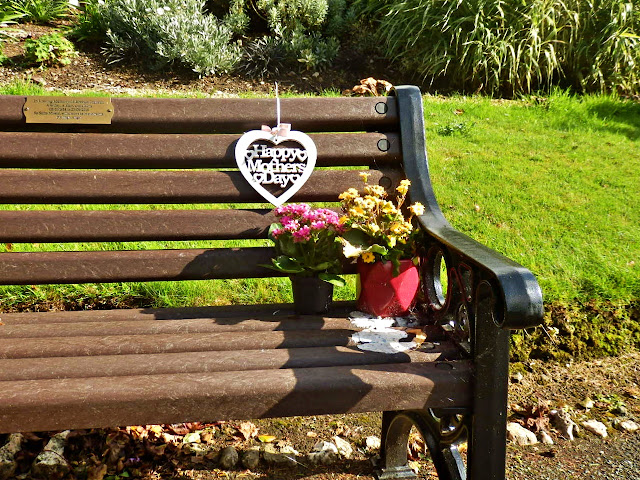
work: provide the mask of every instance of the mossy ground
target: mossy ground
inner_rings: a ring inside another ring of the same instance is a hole
[[[566,361],[570,359],[584,359],[607,356],[616,356],[634,349],[640,348],[640,303],[618,304],[593,301],[584,304],[580,303],[566,304],[559,303],[547,305],[543,325],[534,329],[514,333],[511,338],[511,359],[516,362],[521,362],[534,359]]]

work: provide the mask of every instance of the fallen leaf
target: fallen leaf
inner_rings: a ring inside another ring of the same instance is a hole
[[[147,427],[148,432],[149,432],[153,434],[156,438],[160,438],[164,432],[163,427],[160,425],[151,425]]]
[[[361,85],[356,85],[352,90],[353,93],[357,95],[373,95],[373,93],[370,89],[365,86]]]
[[[175,435],[165,432],[160,436],[160,438],[164,443],[169,444],[176,445],[180,443],[182,443],[182,436]]]
[[[260,442],[265,443],[271,443],[276,440],[276,437],[271,435],[259,435],[257,438]]]
[[[462,109],[456,109],[452,112],[456,115],[462,115],[464,112],[464,110]]]
[[[214,434],[212,431],[206,430],[208,431],[203,431],[201,434],[201,439],[203,443],[207,443],[208,444],[212,442],[214,438]]]
[[[144,447],[146,447],[147,452],[151,454],[156,456],[160,456],[164,455],[167,444],[156,445],[148,444]]]
[[[420,460],[422,454],[424,456],[425,448],[425,444],[423,439],[417,432],[412,432],[409,437],[407,448],[408,452],[408,458],[411,460]]]
[[[5,244],[6,250],[11,251],[13,248],[13,244],[11,243],[7,243]]]
[[[176,435],[184,435],[188,434],[191,430],[190,429],[186,424],[182,423],[178,424],[171,424],[166,426],[167,429]]]
[[[636,399],[640,398],[640,389],[632,386],[630,387],[625,388],[625,394],[631,398]]]
[[[94,467],[89,467],[87,473],[87,480],[103,480],[103,479],[107,472],[108,468],[106,464],[101,464]]]
[[[353,435],[351,428],[343,422],[342,421],[338,421],[334,427],[334,434],[338,436],[349,437]]]
[[[243,436],[244,440],[248,440],[258,435],[258,431],[259,431],[258,427],[254,424],[250,422],[243,422],[236,428],[241,434]]]

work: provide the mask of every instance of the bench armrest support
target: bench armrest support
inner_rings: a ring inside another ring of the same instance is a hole
[[[445,218],[436,200],[430,180],[425,140],[422,97],[418,88],[410,86],[400,86],[394,90],[400,114],[404,168],[411,183],[411,200],[423,203],[426,212],[418,219],[427,236],[426,247],[427,255],[426,261],[427,269],[423,270],[428,290],[433,271],[438,278],[439,262],[433,260],[444,258],[447,265],[449,293],[446,300],[439,304],[436,297],[431,303],[431,308],[443,317],[461,315],[460,308],[467,309],[462,314],[471,318],[479,309],[478,304],[484,298],[493,302],[494,321],[497,326],[508,329],[526,328],[541,324],[543,317],[543,302],[541,289],[532,273],[522,266],[454,229]],[[461,301],[450,300],[457,295]]]

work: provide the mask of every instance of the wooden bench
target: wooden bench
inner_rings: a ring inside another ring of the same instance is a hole
[[[346,317],[354,305],[339,301],[327,316],[294,316],[290,305],[236,305],[217,307],[4,313],[0,327],[0,433],[166,423],[383,411],[381,478],[409,478],[405,443],[412,423],[422,431],[441,478],[464,478],[465,468],[455,445],[468,438],[468,479],[504,478],[509,329],[536,326],[542,319],[542,297],[532,273],[454,230],[443,217],[434,197],[428,173],[421,94],[416,87],[398,87],[389,98],[303,98],[282,100],[282,116],[293,128],[310,134],[318,149],[317,169],[291,202],[336,202],[339,193],[361,183],[357,172],[369,168],[373,180],[392,191],[405,176],[411,180],[410,197],[427,207],[419,222],[427,234],[421,260],[422,300],[417,309],[428,339],[420,348],[407,353],[389,354],[360,351],[349,342],[355,329]],[[21,285],[259,278],[279,275],[259,265],[269,263],[272,247],[202,248],[20,252],[18,244],[264,239],[274,217],[271,208],[247,208],[261,200],[236,169],[233,148],[241,133],[275,123],[275,99],[177,99],[113,98],[113,121],[107,125],[25,123],[24,96],[1,96],[0,101],[0,203],[16,206],[0,212],[0,242],[17,244],[14,250],[0,254],[0,285]],[[206,204],[206,208],[27,210],[19,204]],[[354,273],[354,266],[345,263],[346,274]]]

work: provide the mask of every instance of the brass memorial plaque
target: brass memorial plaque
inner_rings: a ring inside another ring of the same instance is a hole
[[[111,124],[114,109],[110,98],[86,97],[31,96],[26,99],[23,110],[27,123],[79,124]]]

